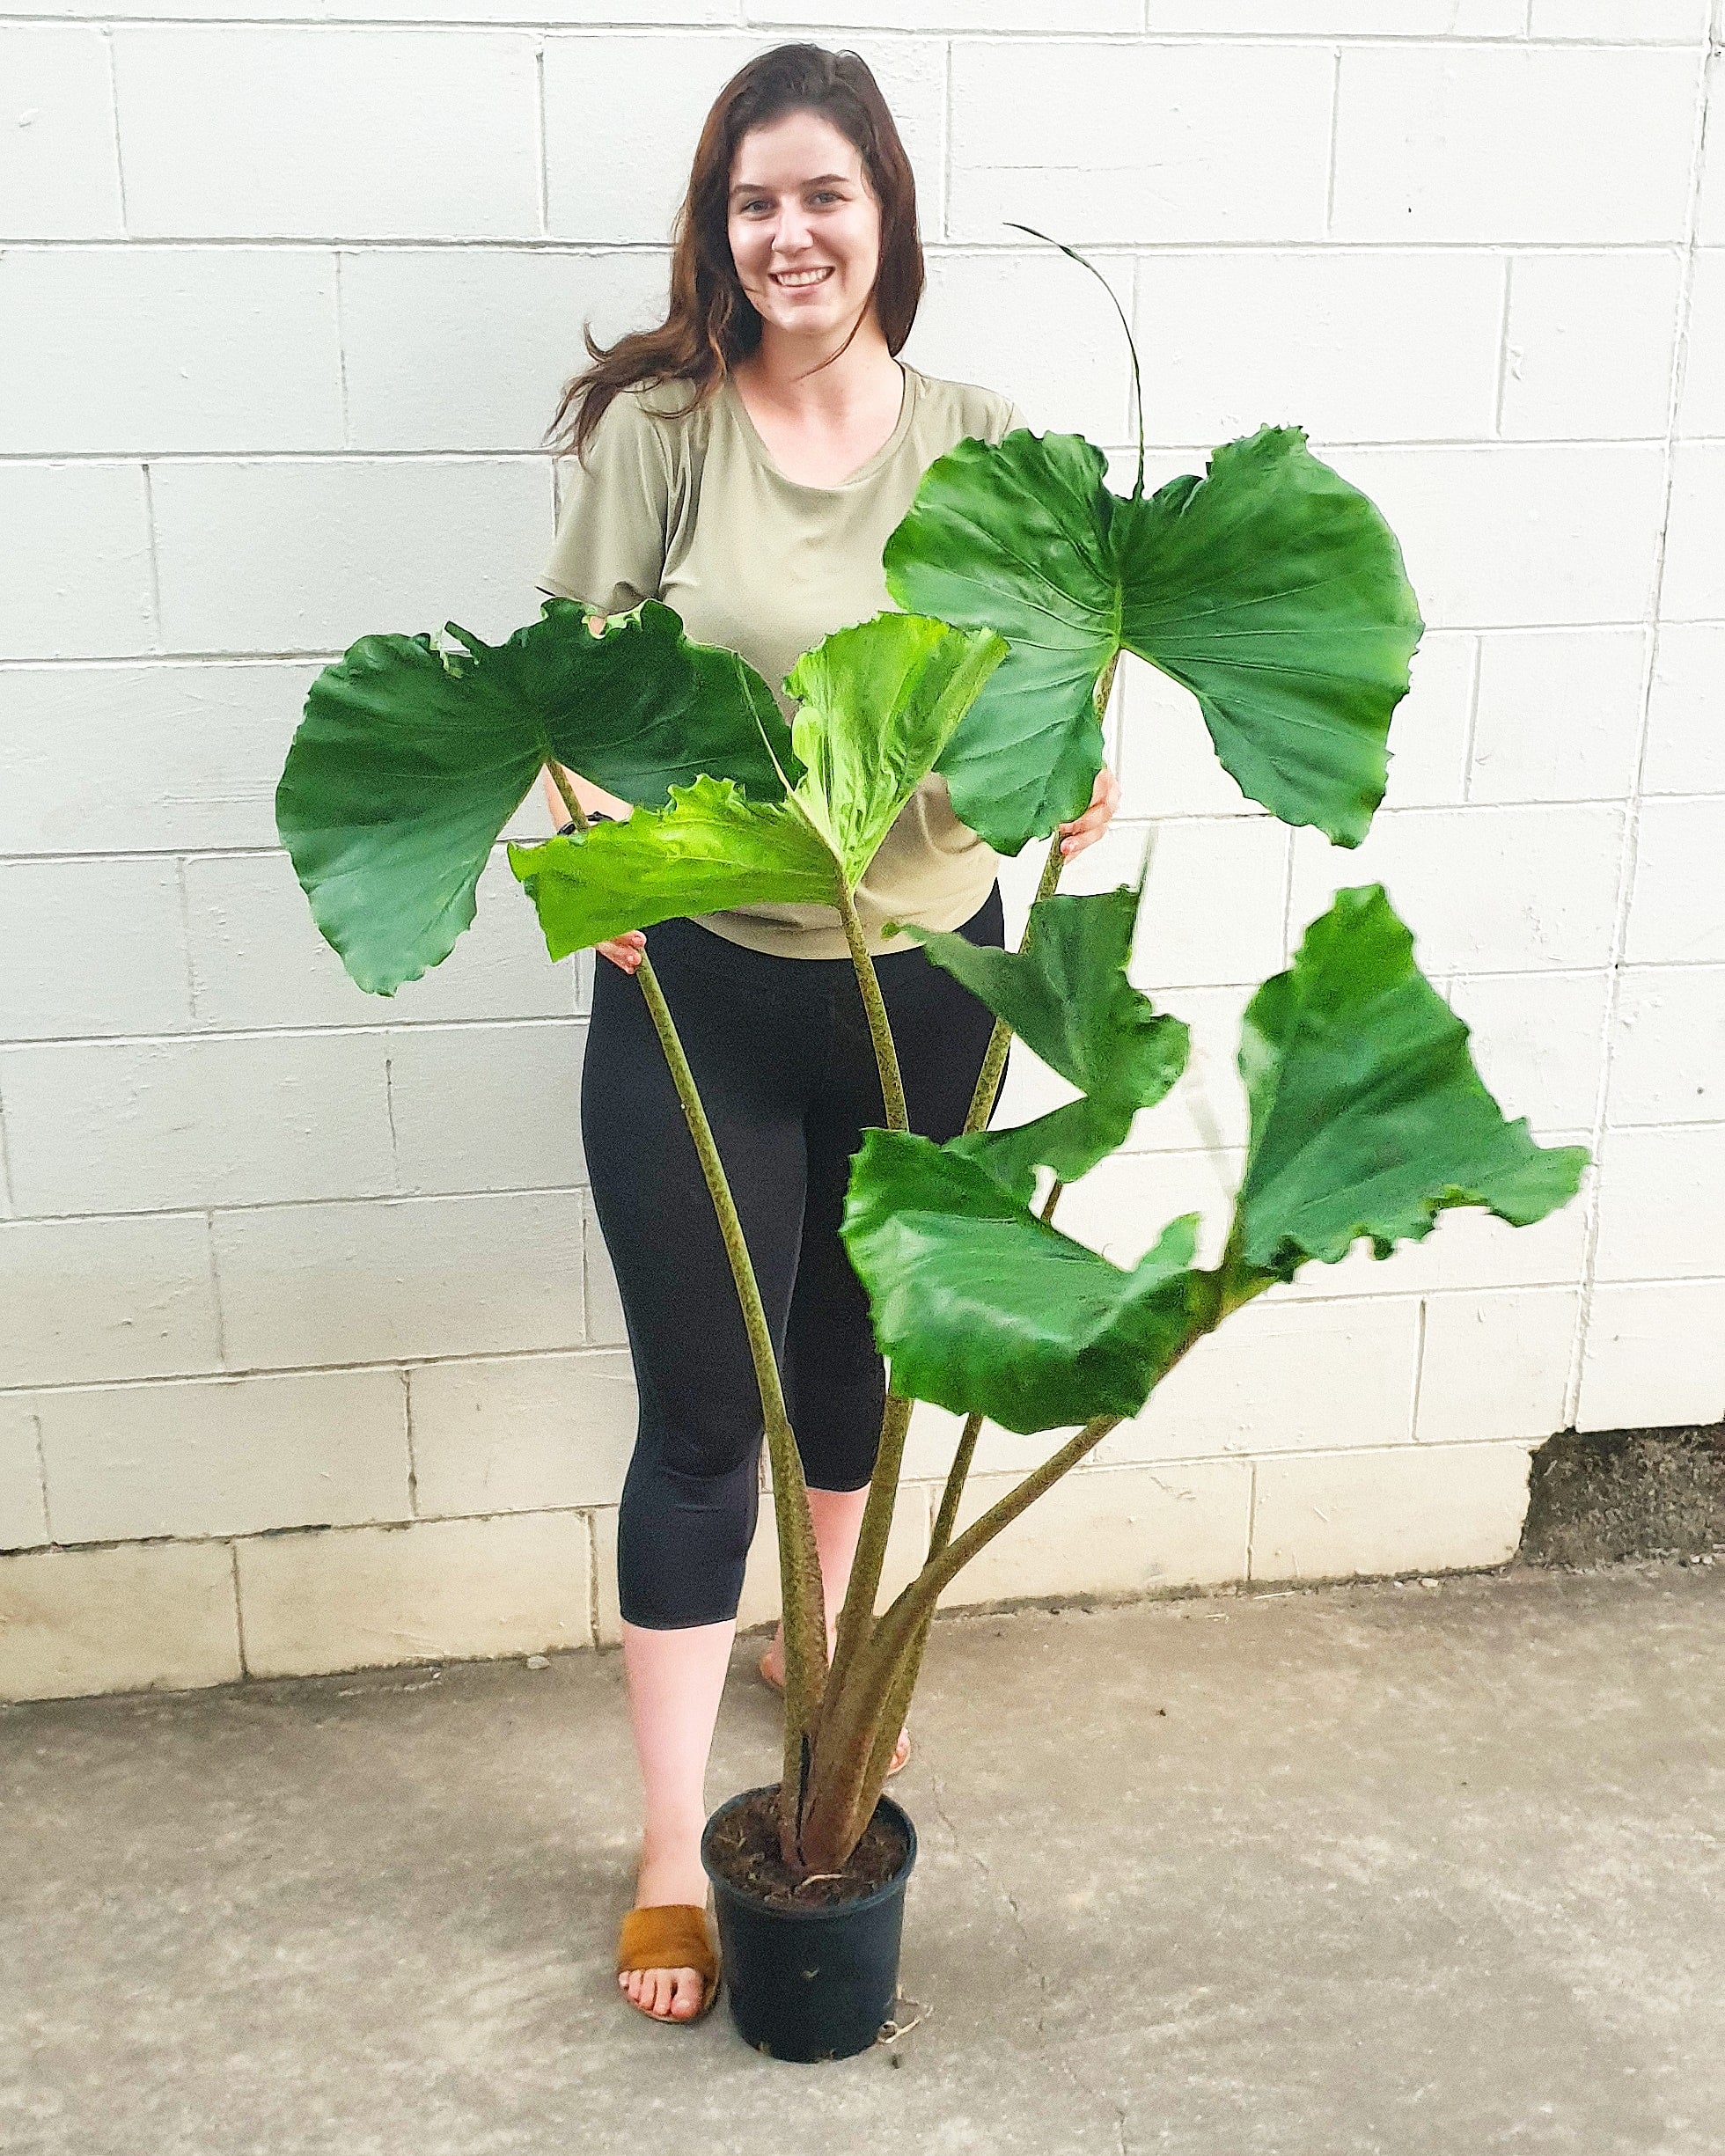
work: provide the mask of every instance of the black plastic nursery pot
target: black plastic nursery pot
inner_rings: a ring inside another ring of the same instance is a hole
[[[733,1811],[774,1789],[771,1785],[732,1797],[710,1816],[701,1839],[702,1863],[714,1887],[723,1984],[735,2024],[745,2042],[776,2059],[811,2064],[852,2056],[869,2048],[892,2016],[897,1995],[904,1896],[918,1848],[914,1824],[900,1807],[883,1794],[873,1818],[896,1826],[905,1837],[906,1853],[894,1875],[862,1896],[824,1906],[775,1906],[739,1886],[714,1866],[711,1840]]]

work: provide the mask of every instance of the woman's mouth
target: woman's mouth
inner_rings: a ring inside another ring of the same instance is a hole
[[[773,282],[783,289],[804,289],[825,282],[833,273],[831,266],[824,266],[815,268],[789,272],[770,273]]]

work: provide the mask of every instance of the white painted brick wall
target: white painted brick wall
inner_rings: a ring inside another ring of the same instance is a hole
[[[621,1310],[584,1182],[576,1104],[592,961],[548,965],[501,854],[481,878],[479,924],[444,967],[391,999],[363,998],[320,941],[274,836],[273,791],[309,680],[356,634],[459,622],[494,635],[532,616],[554,502],[541,436],[582,343],[651,319],[697,122],[741,59],[802,30],[866,54],[899,118],[916,170],[930,282],[908,358],[1014,395],[1036,427],[1086,431],[1129,484],[1130,375],[1105,296],[1006,225],[1019,218],[1088,249],[1139,334],[1153,485],[1262,421],[1294,421],[1392,520],[1428,622],[1377,828],[1354,853],[1276,825],[1221,774],[1190,698],[1128,663],[1111,730],[1121,818],[1067,881],[1097,890],[1154,863],[1135,976],[1193,1024],[1192,1072],[1062,1216],[1122,1262],[1193,1206],[1213,1256],[1245,1130],[1233,1054],[1240,1008],[1338,885],[1384,876],[1510,1111],[1598,1154],[1578,1204],[1529,1232],[1458,1214],[1384,1266],[1359,1251],[1245,1312],[956,1587],[958,1601],[1497,1563],[1520,1532],[1530,1449],[1556,1428],[1670,1424],[1725,1413],[1725,6],[1688,0],[1074,0],[1056,25],[1030,0],[358,0],[329,23],[287,0],[14,0],[0,39],[0,1696],[28,1697],[615,1640],[614,1513],[635,1420]],[[955,1422],[916,1415],[888,1583],[918,1562]],[[1045,1441],[984,1431],[969,1512],[1041,1456]],[[742,1617],[770,1618],[776,1585],[766,1508]],[[1070,1089],[1019,1059],[1008,1111],[1035,1114]],[[1039,866],[1028,854],[1002,876],[1016,926]]]

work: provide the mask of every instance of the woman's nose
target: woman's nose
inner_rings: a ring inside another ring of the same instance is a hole
[[[799,209],[782,211],[774,236],[774,252],[789,254],[800,252],[807,244],[809,237],[809,221],[805,213]]]

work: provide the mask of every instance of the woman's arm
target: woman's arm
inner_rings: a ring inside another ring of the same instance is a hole
[[[578,774],[564,769],[564,774],[584,812],[590,815],[598,810],[618,820],[625,818],[630,813],[630,804],[606,792]],[[569,819],[565,805],[548,771],[541,773],[541,788],[555,829],[560,829]]]

